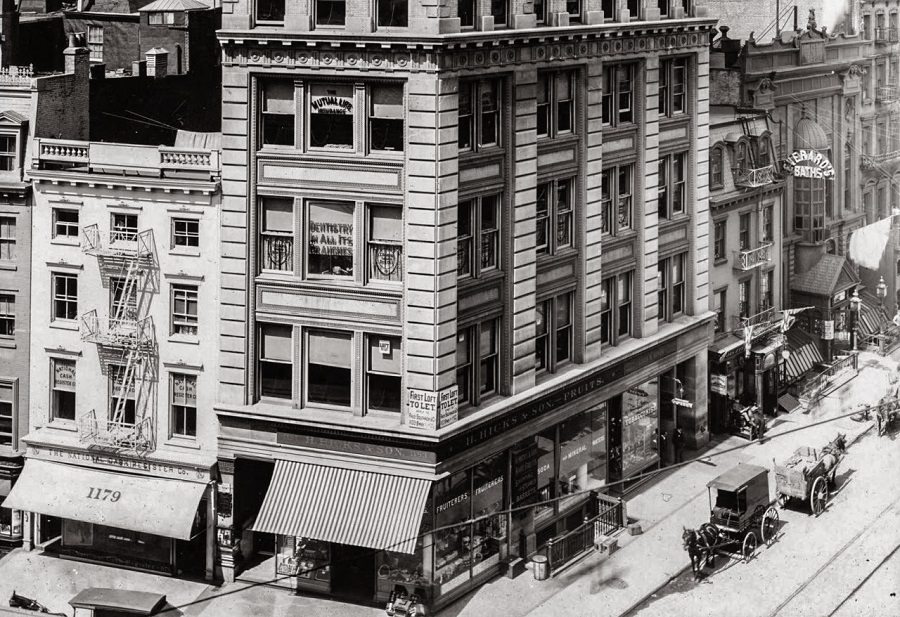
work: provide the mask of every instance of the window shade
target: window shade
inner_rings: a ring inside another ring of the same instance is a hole
[[[295,113],[294,90],[294,86],[293,82],[287,81],[274,81],[265,84],[263,88],[264,93],[263,96],[264,100],[263,107],[265,113],[286,114],[292,115]]]
[[[314,331],[308,334],[308,353],[309,363],[314,364],[344,368],[351,368],[352,337],[351,333]]]
[[[373,117],[403,119],[403,91],[402,87],[396,86],[377,86],[372,88],[371,93],[371,112]]]
[[[370,206],[371,220],[371,225],[370,232],[372,240],[386,240],[402,242],[402,209],[399,207],[385,206]]]
[[[261,333],[261,346],[260,355],[261,359],[288,362],[292,362],[292,330],[291,326],[273,325],[263,326]]]
[[[293,225],[293,202],[289,199],[265,199],[263,203],[263,227],[264,231],[276,231],[291,232]]]

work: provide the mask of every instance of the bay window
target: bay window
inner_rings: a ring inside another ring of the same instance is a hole
[[[602,283],[601,299],[601,342],[616,345],[620,339],[626,338],[632,334],[633,284],[633,272],[629,271],[604,279]]]
[[[604,66],[603,73],[602,104],[602,124],[610,126],[616,126],[634,123],[634,105],[636,69],[637,65],[633,63],[613,65]]]
[[[499,268],[500,229],[499,224],[501,195],[495,194],[468,199],[458,203],[457,232],[457,277],[477,277],[485,272]]]
[[[353,336],[350,332],[327,330],[310,330],[306,337],[306,402],[342,407],[350,407],[352,403],[353,369]]]
[[[634,164],[628,164],[606,169],[602,171],[601,201],[602,233],[616,235],[620,232],[632,229],[633,221],[632,197],[634,193]]]
[[[293,354],[292,331],[291,326],[274,324],[260,324],[259,331],[258,379],[257,380],[259,396],[283,399],[290,399],[292,395],[293,371]]]
[[[540,183],[537,187],[536,212],[536,249],[538,254],[554,254],[558,251],[573,246],[573,214],[574,178],[566,178]]]
[[[368,403],[367,410],[372,410],[399,413],[401,409],[402,394],[401,389],[401,338],[376,335],[368,335],[368,363],[366,369],[366,395]]]
[[[464,80],[459,82],[458,133],[458,146],[460,151],[475,151],[500,145],[500,136],[501,118],[500,111],[502,100],[502,81],[498,79],[484,79],[480,80]]]
[[[499,354],[500,320],[490,319],[460,330],[457,334],[456,373],[460,404],[479,405],[484,399],[498,392],[499,372]]]
[[[575,98],[574,87],[576,76],[575,71],[562,71],[558,72],[541,72],[538,77],[537,108],[537,137],[554,137],[572,133],[574,125],[574,102]]]
[[[261,82],[260,146],[273,145],[293,146],[295,142],[295,126],[296,106],[294,94],[294,82],[290,80],[269,80]]]

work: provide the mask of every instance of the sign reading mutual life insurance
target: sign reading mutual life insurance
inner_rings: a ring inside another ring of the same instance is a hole
[[[814,150],[800,150],[792,152],[784,162],[785,171],[797,178],[805,178],[834,180],[835,172],[832,163],[822,154]]]

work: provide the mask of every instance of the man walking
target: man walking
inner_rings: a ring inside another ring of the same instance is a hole
[[[660,462],[660,467],[665,467],[667,463],[668,453],[668,436],[665,430],[659,434],[658,445],[658,450]]]
[[[683,431],[680,426],[677,426],[673,435],[673,442],[675,459],[675,463],[679,463],[683,462],[683,453],[685,437]]]

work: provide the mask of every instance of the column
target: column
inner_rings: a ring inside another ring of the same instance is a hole
[[[600,357],[601,352],[600,335],[600,320],[602,281],[602,211],[596,205],[601,203],[602,181],[602,63],[596,59],[586,66],[584,102],[586,110],[584,181],[584,220],[582,241],[583,295],[584,317],[583,321],[584,341],[584,362],[590,362]]]
[[[645,61],[644,69],[643,92],[639,90],[636,96],[635,107],[644,120],[644,134],[638,137],[644,144],[643,155],[638,161],[637,170],[644,169],[643,183],[635,194],[640,197],[634,200],[634,217],[638,231],[638,244],[641,248],[636,277],[635,297],[640,303],[641,310],[636,321],[636,335],[646,337],[655,334],[658,329],[658,212],[657,206],[658,190],[659,125],[658,120],[658,86],[659,56],[649,56]]]
[[[708,351],[704,350],[686,362],[687,366],[686,377],[684,385],[686,398],[694,403],[691,408],[676,406],[677,421],[685,433],[686,444],[693,449],[704,447],[709,441],[708,418]]]

